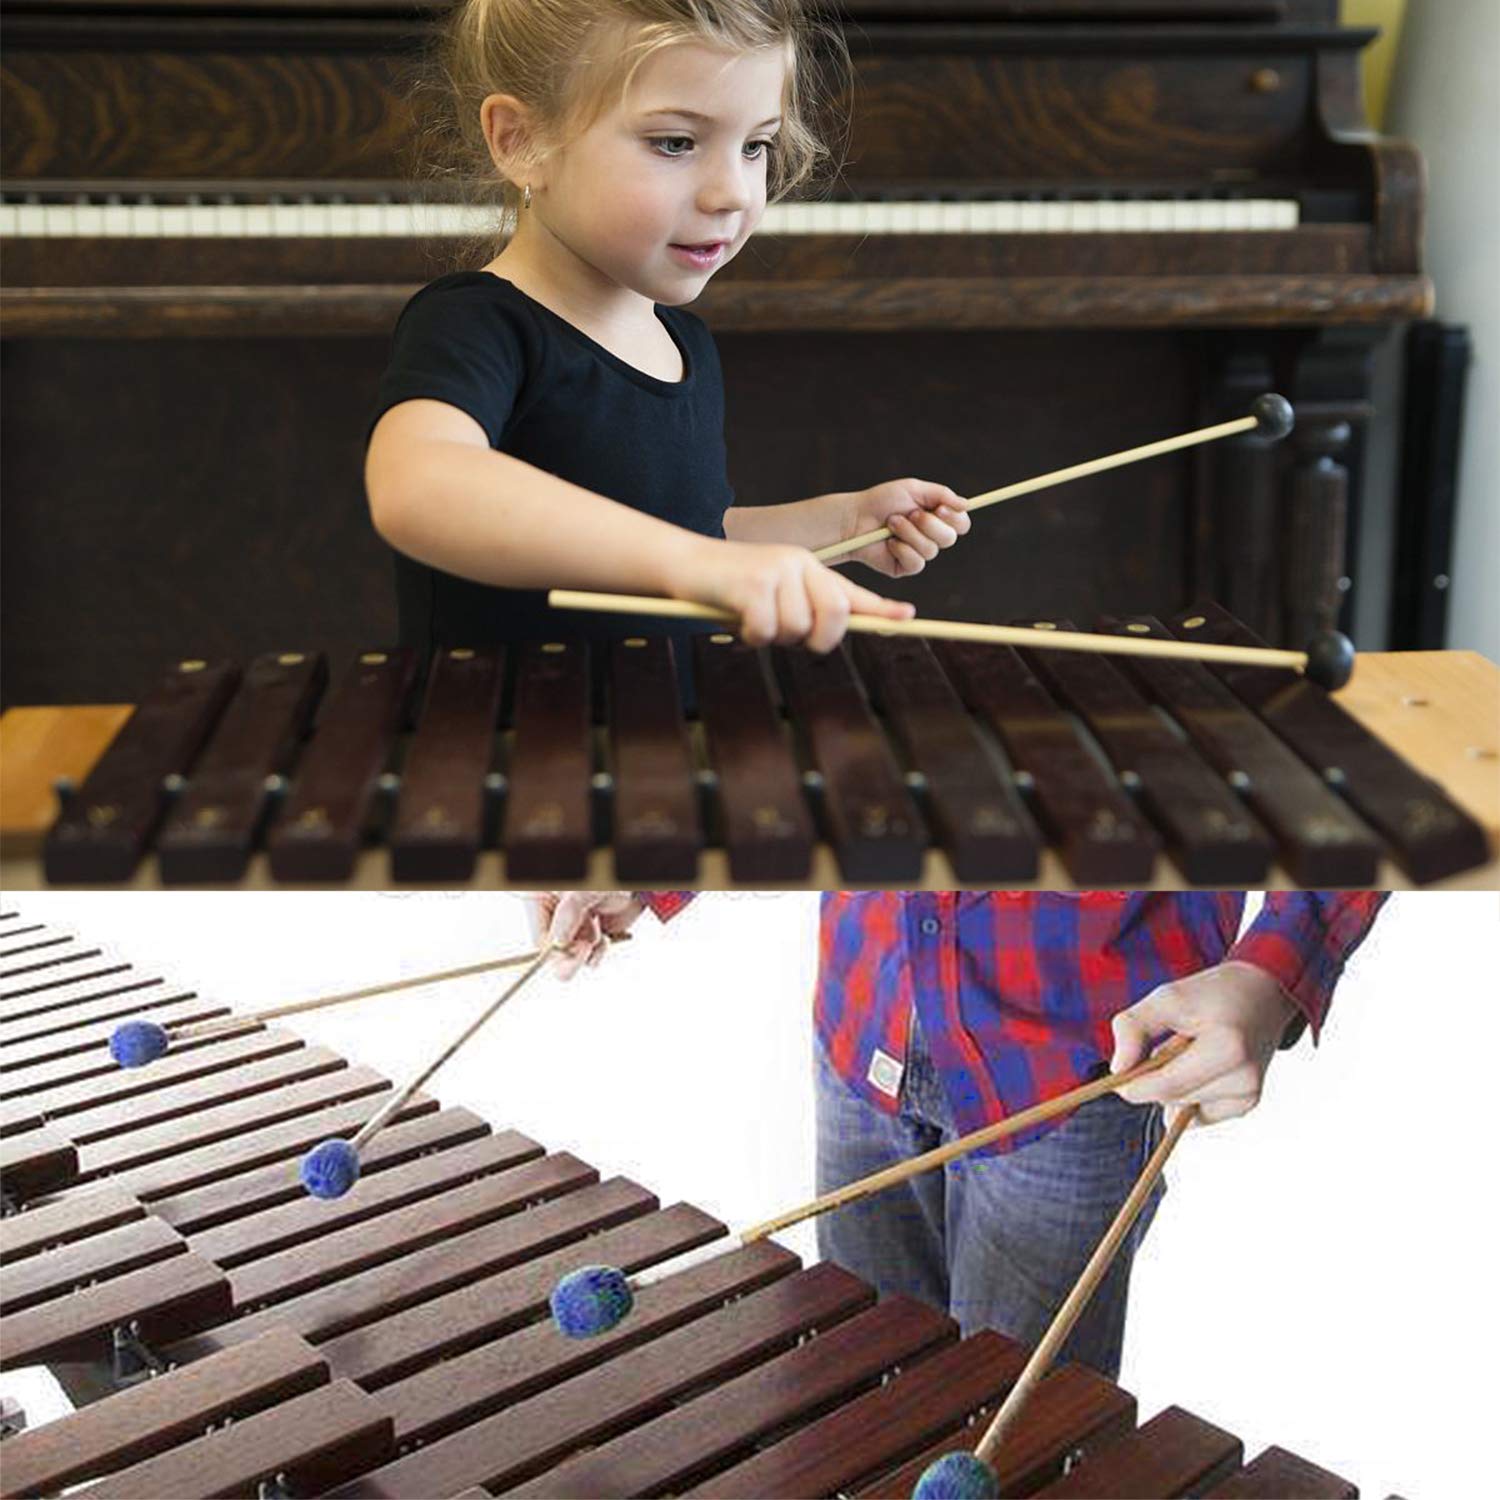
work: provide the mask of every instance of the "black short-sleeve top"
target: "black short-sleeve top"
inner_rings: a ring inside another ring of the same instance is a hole
[[[420,290],[401,312],[366,439],[385,410],[412,398],[436,399],[464,410],[484,429],[491,447],[624,504],[704,535],[723,538],[723,515],[734,499],[726,473],[722,376],[715,343],[701,319],[683,309],[659,305],[654,309],[683,356],[683,378],[667,382],[633,367],[554,312],[490,271],[446,274]],[[397,553],[395,565],[402,642],[421,648],[520,640],[692,633],[666,621],[557,612],[547,606],[544,592],[490,586],[466,580]]]

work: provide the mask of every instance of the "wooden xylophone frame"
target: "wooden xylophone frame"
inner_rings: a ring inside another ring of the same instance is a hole
[[[568,1341],[551,1326],[545,1299],[560,1273],[594,1260],[637,1269],[725,1235],[723,1224],[686,1203],[663,1209],[648,1190],[421,1095],[374,1141],[359,1185],[337,1204],[306,1199],[296,1177],[301,1150],[370,1116],[390,1090],[386,1080],[278,1027],[183,1045],[151,1068],[125,1073],[110,1062],[105,1038],[119,1018],[143,1013],[164,1020],[226,1011],[10,911],[0,918],[0,1183],[6,1196],[0,1369],[44,1362],[88,1366],[104,1395],[66,1417],[3,1439],[0,1483],[6,1496],[45,1494],[91,1480],[88,1496],[626,1494],[903,1496],[937,1453],[972,1444],[1024,1364],[1026,1349],[991,1331],[960,1340],[950,1318],[902,1296],[886,1298],[830,1262],[807,1267],[774,1241],[760,1241],[644,1289],[629,1322],[597,1341]],[[1092,1371],[1067,1364],[1052,1370],[997,1459],[1007,1495],[1354,1496],[1347,1481],[1276,1447],[1247,1464],[1237,1438],[1174,1405],[1138,1427],[1134,1397]]]
[[[897,885],[1015,885],[1037,880],[1040,860],[1054,849],[1066,874],[1045,884],[1124,886],[1388,885],[1386,859],[1420,885],[1482,867],[1493,857],[1488,831],[1422,771],[1397,755],[1321,689],[1289,671],[863,636],[825,657],[798,649],[758,652],[723,634],[692,638],[699,703],[691,721],[683,716],[670,640],[638,636],[593,649],[575,641],[438,652],[420,694],[416,659],[403,649],[364,652],[326,703],[327,665],[314,653],[270,653],[241,671],[230,663],[178,662],[141,704],[64,807],[42,846],[44,877],[53,883],[134,881],[149,849],[161,883],[371,882],[357,873],[382,841],[388,858],[372,883],[471,882],[496,847],[494,884],[698,885],[706,852],[727,858],[727,884]],[[1105,631],[1257,645],[1259,639],[1222,609],[1205,604],[1163,623],[1146,616],[1101,620]],[[612,870],[597,869],[603,845],[612,849]],[[813,867],[826,847],[838,869]],[[1164,852],[1177,873],[1162,879]]]

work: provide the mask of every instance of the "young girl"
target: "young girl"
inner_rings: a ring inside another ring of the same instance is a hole
[[[420,291],[401,313],[367,448],[366,485],[374,526],[396,550],[402,638],[423,647],[490,640],[665,631],[663,621],[555,613],[543,591],[568,587],[693,599],[735,611],[751,644],[799,642],[825,652],[841,639],[850,610],[906,619],[913,607],[880,596],[816,561],[810,550],[886,525],[892,536],[851,556],[890,577],[914,574],[969,527],[965,500],[943,485],[911,478],[769,507],[735,507],[725,472],[722,377],[714,344],[702,321],[682,309],[747,242],[768,202],[806,179],[822,149],[807,123],[814,28],[796,0],[464,0],[443,34],[441,60],[452,109],[449,138],[515,225],[508,243],[481,269],[442,276]]]

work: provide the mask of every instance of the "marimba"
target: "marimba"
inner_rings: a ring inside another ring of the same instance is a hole
[[[347,1497],[690,1494],[731,1496],[906,1495],[927,1461],[983,1432],[971,1419],[996,1405],[1024,1366],[1025,1349],[992,1331],[961,1339],[951,1319],[906,1297],[884,1297],[832,1262],[808,1266],[774,1241],[759,1241],[644,1289],[629,1322],[595,1341],[569,1341],[554,1329],[545,1304],[558,1276],[589,1260],[637,1270],[725,1234],[722,1223],[687,1203],[663,1208],[647,1189],[420,1094],[371,1146],[359,1184],[336,1204],[307,1199],[297,1179],[298,1153],[370,1116],[391,1088],[383,1077],[276,1027],[183,1044],[152,1068],[124,1073],[110,1062],[105,1037],[122,1015],[207,1016],[224,1010],[12,911],[0,919],[0,1120],[4,1197],[0,1367],[68,1363],[74,1390],[90,1382],[108,1393],[65,1417],[3,1440],[4,1495],[47,1495],[83,1483],[89,1496],[332,1495]],[[1005,1493],[1049,1495],[1354,1496],[1347,1481],[1275,1447],[1247,1465],[1236,1437],[1174,1405],[1139,1425],[1134,1397],[1085,1367],[1059,1366],[1046,1378],[998,1460]]]
[[[246,666],[190,659],[175,662],[106,747],[69,768],[43,750],[26,755],[20,722],[5,757],[40,781],[72,768],[81,783],[30,849],[9,829],[7,885],[60,882],[646,885],[1144,886],[1388,886],[1458,879],[1494,884],[1493,840],[1500,825],[1500,671],[1471,653],[1359,658],[1354,682],[1335,696],[1287,670],[865,636],[824,657],[799,649],[757,652],[724,633],[691,638],[699,703],[685,716],[669,639],[639,635],[592,648],[570,640],[440,652],[420,692],[411,651],[364,651],[330,694],[326,661],[314,652],[267,654]],[[1100,630],[1254,644],[1256,636],[1211,604],[1172,618],[1110,618]],[[1039,633],[1067,622],[1028,621]]]

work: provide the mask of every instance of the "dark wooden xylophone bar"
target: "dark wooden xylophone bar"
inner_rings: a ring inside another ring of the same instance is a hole
[[[581,880],[594,842],[590,782],[592,771],[589,653],[586,645],[578,642],[529,643],[520,649],[513,717],[528,728],[517,736],[510,768],[504,831],[508,873],[518,880]]]
[[[684,1327],[624,1351],[586,1371],[433,1442],[339,1492],[344,1497],[447,1493],[477,1483],[496,1493],[550,1470],[578,1449],[641,1426],[693,1390],[715,1385],[752,1363],[784,1356],[810,1329],[831,1323],[836,1330],[874,1310],[872,1290],[835,1266],[794,1273]],[[908,1303],[909,1317],[895,1310],[883,1320],[886,1362],[954,1331],[946,1318]],[[839,1352],[851,1361],[846,1379],[877,1378],[883,1365],[856,1374],[861,1339],[840,1341]],[[555,1471],[547,1476],[552,1493],[591,1493]]]
[[[320,721],[317,732],[298,769],[297,781],[272,826],[267,842],[272,870],[279,881],[335,881],[347,879],[365,836],[379,779],[389,766],[396,735],[403,722],[417,669],[416,655],[406,647],[360,653]]]
[[[368,1395],[351,1382],[333,1381],[287,1400],[270,1409],[239,1419],[229,1426],[128,1468],[89,1488],[96,1500],[137,1500],[141,1497],[233,1497],[257,1493],[260,1485],[275,1481],[290,1493],[318,1494],[392,1448],[392,1423]]]
[[[125,879],[133,871],[168,807],[167,778],[186,773],[239,679],[239,669],[229,664],[184,661],[175,665],[144,699],[48,833],[42,856],[48,880],[55,882]]]
[[[560,1341],[547,1320],[538,1321],[551,1288],[541,1280],[548,1270],[553,1277],[577,1264],[579,1251],[573,1247],[501,1275],[481,1279],[442,1297],[320,1346],[333,1368],[368,1387],[376,1387],[395,1418],[398,1443],[404,1448],[426,1443],[513,1403],[534,1396],[664,1334],[691,1325],[728,1304],[792,1275],[801,1266],[794,1254],[768,1242],[760,1242],[725,1254],[641,1291],[631,1318],[610,1333],[589,1341]],[[639,1255],[650,1220],[611,1232],[611,1244],[624,1245],[633,1238]],[[457,1321],[434,1326],[435,1319],[453,1313]]]
[[[1155,1416],[1149,1422],[1087,1456],[1069,1472],[1034,1493],[1055,1500],[1107,1500],[1127,1494],[1195,1495],[1239,1469],[1243,1446],[1236,1437],[1174,1405]]]
[[[272,807],[272,777],[282,777],[289,768],[299,743],[305,738],[328,679],[328,667],[322,653],[267,653],[252,661],[197,763],[188,790],[173,806],[155,845],[164,882],[233,881],[243,873],[258,834]]]
[[[456,648],[437,652],[429,675],[423,709],[401,770],[402,792],[389,837],[393,878],[402,881],[467,880],[482,845],[488,841],[486,783],[492,767],[505,664],[503,650]]]
[[[611,836],[618,878],[630,883],[694,881],[703,840],[695,767],[680,702],[672,642],[663,638],[630,637],[610,645],[610,741],[615,780]]]
[[[1352,805],[1357,812],[1388,839],[1398,860],[1417,882],[1431,881],[1483,862],[1488,856],[1488,841],[1482,828],[1430,781],[1382,743],[1327,694],[1296,674],[1262,668],[1229,667],[1215,669],[1220,678]],[[1216,604],[1204,604],[1175,616],[1169,624],[1177,638],[1246,645],[1263,645],[1261,637]]]
[[[1358,1489],[1350,1482],[1286,1450],[1274,1446],[1265,1450],[1244,1469],[1210,1488],[1206,1493],[1210,1500],[1357,1500]]]
[[[223,1045],[169,1053],[147,1070],[120,1069],[49,1090],[44,1118],[54,1120],[130,1099],[136,1095],[156,1092],[163,1084],[193,1081],[296,1050],[304,1045],[302,1039],[285,1030],[267,1029],[237,1034],[223,1039]],[[33,1097],[6,1098],[0,1104],[0,1136],[28,1121],[41,1122],[43,1105]]]
[[[486,1487],[510,1494],[627,1496],[662,1491],[677,1492],[722,1466],[725,1460],[836,1404],[852,1399],[904,1364],[920,1360],[926,1352],[957,1340],[957,1325],[934,1309],[906,1298],[892,1297],[845,1317],[812,1313],[816,1334],[742,1374],[733,1348],[716,1359],[706,1374],[721,1382],[685,1406],[651,1415],[651,1406],[697,1375],[704,1379],[704,1345],[712,1345],[708,1329],[666,1337],[653,1348],[656,1367],[666,1374],[678,1343],[683,1365],[657,1392],[642,1378],[644,1359],[629,1371],[629,1428],[608,1442],[600,1441],[599,1408],[591,1390],[560,1388],[549,1393],[559,1415],[584,1428],[583,1439],[595,1447],[518,1486],[502,1475]],[[737,1311],[745,1322],[758,1305],[797,1290],[801,1280],[838,1267],[816,1267],[742,1302],[714,1323],[729,1328]],[[769,1330],[749,1348],[765,1354],[786,1341]]]
[[[849,1492],[917,1452],[962,1422],[966,1413],[1002,1396],[1024,1368],[1025,1352],[1019,1344],[998,1334],[983,1332],[913,1364],[891,1380],[692,1488],[688,1494],[725,1496],[809,1496]]]
[[[1130,669],[1150,694],[1184,727],[1201,753],[1238,787],[1242,795],[1277,838],[1283,863],[1298,882],[1311,887],[1373,885],[1378,871],[1379,845],[1368,827],[1265,723],[1239,701],[1210,669],[1195,662],[1130,660]],[[1171,638],[1170,632],[1157,620],[1144,616],[1107,624],[1119,632]]]
[[[1087,1367],[1065,1363],[1050,1370],[1030,1397],[1025,1421],[1016,1426],[997,1455],[997,1475],[1002,1494],[1026,1494],[1058,1475],[1064,1467],[1135,1427],[1136,1403],[1133,1397]],[[971,1451],[985,1430],[984,1416],[929,1448],[860,1491],[861,1497],[908,1500],[924,1470],[945,1453]]]
[[[327,1365],[306,1342],[279,1328],[248,1344],[117,1393],[105,1401],[82,1407],[65,1419],[23,1432],[4,1444],[4,1493],[16,1497],[41,1496],[139,1463],[197,1438],[204,1430],[228,1418],[242,1419],[330,1382]]]
[[[1100,655],[1038,650],[1025,652],[1026,661],[1057,697],[1086,722],[1115,768],[1121,783],[1131,788],[1164,835],[1169,852],[1188,880],[1196,884],[1238,887],[1262,884],[1271,864],[1272,844],[1233,791],[1157,714],[1110,658]],[[1070,620],[1018,622],[1038,628],[1075,629]]]
[[[1094,755],[1075,721],[1061,709],[1023,658],[1011,648],[942,641],[937,654],[969,707],[997,736],[1028,787],[1035,813],[1054,843],[1070,876],[1079,884],[1133,884],[1150,881],[1161,843],[1125,792]]]
[[[326,1284],[259,1310],[241,1307],[237,1317],[166,1351],[173,1359],[186,1360],[237,1343],[272,1326],[287,1326],[317,1343],[419,1304],[480,1274],[501,1271],[626,1222],[656,1212],[656,1198],[626,1179],[613,1179],[591,1185],[583,1185],[538,1208],[492,1216],[464,1229],[452,1229],[413,1249],[392,1238],[391,1225],[381,1223],[383,1262],[365,1269],[356,1279],[340,1281],[334,1271],[325,1271]],[[692,1226],[701,1240],[712,1236],[700,1221]]]
[[[822,811],[827,836],[848,879],[863,882],[898,882],[918,879],[927,843],[925,827],[843,647],[821,657],[806,651],[777,649],[775,657],[791,718],[822,781]]]
[[[862,636],[855,641],[856,656],[873,697],[913,764],[920,767],[925,784],[927,810],[939,842],[948,850],[956,874],[963,881],[1005,880],[1028,881],[1036,878],[1041,839],[1018,793],[988,750],[925,640]]]
[[[693,638],[700,713],[709,756],[717,772],[722,826],[718,831],[734,880],[749,884],[804,880],[810,871],[815,828],[802,791],[799,769],[789,746],[780,711],[764,674],[761,653],[728,634],[700,634]]]

